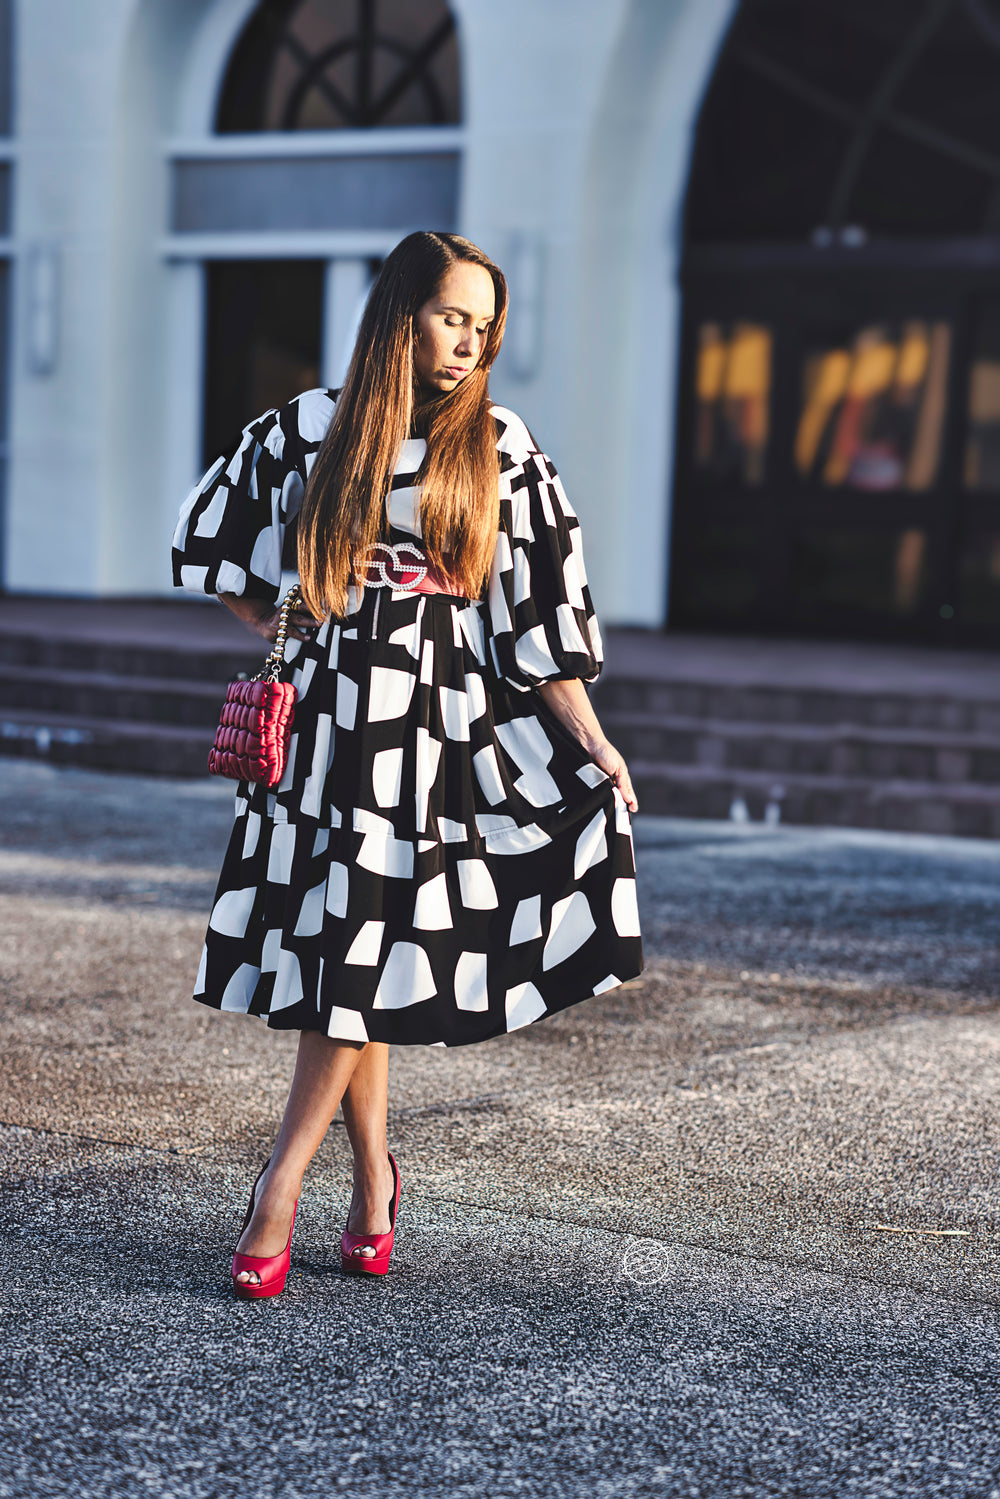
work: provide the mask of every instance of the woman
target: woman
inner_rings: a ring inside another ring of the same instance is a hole
[[[389,1043],[462,1045],[502,1034],[624,982],[642,967],[629,818],[636,804],[625,763],[601,731],[582,684],[597,677],[602,652],[582,561],[579,527],[553,466],[516,415],[490,403],[487,375],[500,349],[508,300],[504,275],[484,253],[456,234],[411,234],[390,254],[370,294],[343,391],[312,390],[249,425],[237,450],[213,465],[183,506],[175,540],[175,582],[215,594],[269,642],[276,636],[285,529],[296,515],[298,565],[305,607],[293,615],[288,657],[298,694],[287,769],[276,792],[242,782],[194,997],[214,1007],[263,1015],[271,1027],[301,1031],[296,1067],[278,1139],[253,1191],[231,1272],[237,1295],[264,1298],[283,1289],[302,1176],[341,1104],[354,1158],[354,1191],[341,1253],[345,1271],[384,1274],[391,1250],[400,1179],[386,1142]]]

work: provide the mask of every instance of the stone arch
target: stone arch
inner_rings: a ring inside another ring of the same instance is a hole
[[[232,51],[260,0],[216,0],[206,12],[203,7],[200,21],[192,41],[178,91],[176,127],[179,133],[203,136],[213,132],[219,97]]]
[[[737,0],[631,0],[624,13],[591,132],[581,230],[581,308],[570,448],[588,452],[590,468],[585,480],[590,564],[597,598],[616,621],[648,627],[661,627],[666,617],[667,567],[679,310],[678,273],[681,248],[681,217],[698,110]],[[604,436],[596,452],[592,434],[597,421]]]

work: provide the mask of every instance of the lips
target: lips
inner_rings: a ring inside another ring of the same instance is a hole
[[[448,377],[454,379],[460,379],[465,377],[470,371],[467,367],[447,367],[445,372]]]

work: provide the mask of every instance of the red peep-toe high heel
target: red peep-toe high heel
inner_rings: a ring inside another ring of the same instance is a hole
[[[283,1292],[290,1266],[290,1248],[298,1202],[296,1199],[288,1240],[284,1249],[279,1255],[271,1257],[257,1257],[235,1252],[232,1260],[231,1273],[233,1289],[237,1297],[245,1299],[260,1299],[273,1297]],[[270,1157],[259,1172],[251,1190],[249,1204],[240,1233],[240,1239],[249,1225],[255,1206],[257,1185],[270,1163]],[[258,1277],[258,1282],[239,1282],[237,1278],[241,1272],[255,1273]]]
[[[388,1233],[361,1235],[344,1232],[341,1244],[343,1272],[366,1275],[383,1275],[387,1273],[393,1246],[395,1224],[400,1194],[400,1177],[397,1165],[390,1152],[389,1161],[392,1167],[394,1182],[393,1192],[389,1205],[390,1228]],[[368,1246],[374,1249],[374,1255],[367,1256],[353,1252]]]

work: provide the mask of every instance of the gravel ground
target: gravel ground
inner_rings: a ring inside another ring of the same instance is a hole
[[[996,1180],[1000,1030],[1000,847],[973,841],[638,819],[637,842],[648,967],[641,980],[514,1036],[457,1052],[403,1048],[394,1053],[390,1134],[404,1180],[396,1256],[384,1285],[343,1279],[337,1249],[350,1186],[346,1137],[335,1123],[306,1181],[287,1293],[273,1303],[234,1303],[225,1274],[248,1187],[281,1111],[293,1041],[245,1017],[221,1016],[187,1000],[232,802],[226,785],[123,778],[2,761],[7,788],[0,841],[1,1291],[0,1496],[369,1496],[761,1496],[1000,1496],[1000,1392],[995,1373],[1000,1291],[1000,1193]]]

